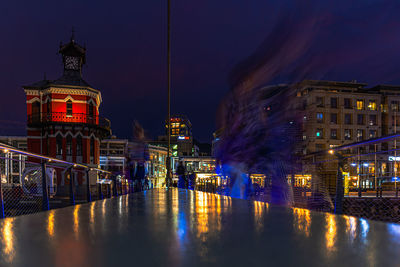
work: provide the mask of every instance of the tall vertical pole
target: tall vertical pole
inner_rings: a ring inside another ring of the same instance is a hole
[[[168,90],[168,143],[167,158],[166,162],[167,166],[167,173],[166,177],[167,179],[166,184],[168,188],[171,184],[171,162],[170,149],[171,127],[170,116],[171,118],[170,109],[170,102],[171,80],[171,34],[170,30],[171,10],[171,5],[170,0],[167,0],[167,72],[168,78],[167,76]]]

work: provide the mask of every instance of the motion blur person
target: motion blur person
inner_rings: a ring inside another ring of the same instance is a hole
[[[185,173],[186,171],[182,161],[179,161],[177,168],[176,174],[179,176],[178,183],[178,188],[187,188],[187,185]]]
[[[196,180],[196,176],[194,172],[192,171],[188,176],[188,183],[189,181],[188,189],[194,190],[195,188]]]
[[[142,191],[145,183],[146,174],[147,172],[146,167],[146,163],[149,159],[149,155],[148,146],[145,141],[144,134],[144,130],[136,120],[133,126],[133,140],[132,145],[130,149],[130,157],[133,165],[135,169],[134,174],[135,191]]]

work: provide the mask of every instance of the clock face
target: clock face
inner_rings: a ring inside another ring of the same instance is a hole
[[[66,56],[65,59],[65,69],[74,70],[79,70],[79,59],[78,57]]]

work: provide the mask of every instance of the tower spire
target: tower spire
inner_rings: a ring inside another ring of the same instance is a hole
[[[72,27],[71,34],[71,42],[74,42],[75,40],[75,32],[74,27]]]

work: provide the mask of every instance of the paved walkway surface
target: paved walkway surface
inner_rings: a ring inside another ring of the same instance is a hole
[[[307,210],[276,207],[263,203],[230,198],[213,194],[173,188],[174,189],[158,189],[35,214],[0,220],[0,266],[198,266],[393,266],[400,266],[400,225],[376,222],[344,216],[312,212]]]

